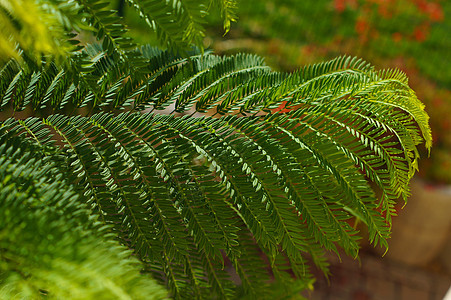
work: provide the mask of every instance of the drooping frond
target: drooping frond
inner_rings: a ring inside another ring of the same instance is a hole
[[[128,98],[132,108],[153,107],[155,111],[173,104],[174,110],[202,113],[230,114],[221,118],[163,115],[148,113],[124,113],[117,116],[102,112],[89,117],[54,115],[41,119],[11,120],[3,122],[4,130],[13,130],[24,139],[45,146],[54,139],[62,152],[45,152],[67,176],[102,222],[111,226],[122,243],[132,248],[144,264],[146,270],[168,286],[176,298],[207,296],[211,289],[220,298],[232,297],[235,293],[228,274],[221,269],[225,259],[231,262],[249,296],[261,298],[267,270],[257,267],[267,260],[275,278],[285,281],[288,270],[302,281],[302,288],[312,284],[306,261],[310,260],[326,274],[328,265],[323,256],[325,250],[336,251],[339,246],[354,258],[357,254],[359,234],[350,224],[354,218],[368,225],[370,241],[376,245],[387,246],[395,200],[409,195],[408,182],[416,167],[417,145],[425,139],[427,146],[431,139],[426,116],[401,72],[377,72],[364,62],[346,57],[302,69],[292,74],[273,73],[257,57],[242,55],[223,59],[212,55],[194,57],[190,60],[150,49],[142,49],[141,54],[152,62],[146,84]],[[12,72],[13,64],[4,68],[7,81],[1,85],[4,106],[11,103],[28,85],[15,78],[34,77]],[[108,59],[99,56],[99,63],[92,75],[107,81]],[[368,185],[368,179],[380,188],[383,196],[378,200]],[[44,91],[43,99],[61,71],[56,68]],[[121,92],[119,86],[108,89],[111,99]],[[53,133],[52,138],[43,128]]]
[[[13,58],[22,62],[22,56],[27,55],[35,62],[40,63],[42,56],[46,56],[48,60],[56,59],[60,61],[70,53],[77,55],[75,51],[82,48],[78,40],[74,39],[78,34],[86,35],[92,33],[103,45],[103,49],[118,60],[133,59],[132,53],[128,51],[135,46],[133,40],[125,35],[127,29],[122,20],[111,6],[111,1],[101,0],[77,0],[73,1],[55,0],[38,1],[22,0],[5,0],[0,2],[0,64],[5,63],[8,59]],[[205,17],[213,5],[220,7],[221,17],[224,21],[224,30],[228,31],[231,23],[236,20],[235,12],[236,4],[234,0],[173,0],[169,1],[153,0],[126,0],[130,8],[136,10],[139,15],[157,35],[160,44],[174,51],[186,52],[194,45],[203,49],[203,44]]]
[[[139,1],[131,0],[127,0],[127,3],[137,11],[139,16],[148,24],[148,26],[156,32],[161,43],[175,49],[187,49],[192,44],[202,47],[203,38],[205,34],[204,31],[205,16],[209,13],[211,7],[215,6],[220,8],[221,16],[224,22],[224,28],[227,33],[230,28],[231,22],[236,21],[235,11],[237,3],[233,0],[172,0],[168,1],[150,0]]]
[[[112,55],[117,54],[123,58],[125,51],[134,47],[135,46],[130,37],[123,36],[127,30],[121,19],[116,15],[116,11],[109,8],[110,4],[110,1],[100,0],[75,0],[82,8],[82,12],[84,12],[87,17],[84,22],[93,32],[98,41],[102,41],[103,49]]]
[[[235,0],[210,0],[210,5],[213,6],[219,7],[222,15],[223,21],[223,26],[225,30],[225,34],[230,30],[231,24],[231,23],[236,21],[237,17],[235,12],[236,10],[237,4]]]
[[[0,129],[0,240],[0,299],[26,298],[31,299],[46,297],[53,299],[73,298],[94,299],[162,299],[166,297],[164,289],[147,276],[139,274],[139,262],[132,258],[130,251],[115,241],[114,236],[108,234],[108,229],[92,215],[83,196],[75,191],[66,181],[63,173],[58,167],[57,150],[41,138],[42,143],[38,143],[36,139],[27,141],[17,136],[14,128],[6,129],[3,125]],[[36,121],[25,122],[30,126],[30,131],[40,136],[47,132]]]
[[[147,0],[143,1],[134,1],[128,0],[127,3],[137,11],[139,16],[147,23],[150,28],[156,32],[161,43],[166,46],[178,48],[183,47],[184,49],[188,48],[191,43],[195,43],[197,45],[201,45],[204,34],[202,25],[204,16],[207,12],[207,8],[204,1],[178,0],[170,1]]]

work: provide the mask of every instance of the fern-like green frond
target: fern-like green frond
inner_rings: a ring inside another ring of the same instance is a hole
[[[134,50],[136,60],[128,60],[128,53],[120,63],[107,49],[93,45],[85,48],[80,56],[74,58],[75,68],[82,62],[81,72],[51,63],[41,67],[11,61],[1,69],[0,86],[1,108],[12,112],[30,109],[43,113],[45,117],[22,120],[8,119],[1,124],[9,139],[19,136],[21,141],[39,148],[39,153],[73,184],[80,197],[104,225],[143,262],[144,270],[169,287],[175,298],[209,297],[211,289],[218,298],[232,298],[244,291],[236,290],[223,266],[229,261],[240,278],[245,293],[254,298],[269,296],[259,289],[267,284],[268,269],[260,268],[265,260],[275,278],[286,280],[288,268],[301,282],[299,286],[306,288],[312,281],[306,262],[310,260],[327,275],[329,267],[323,252],[342,249],[355,258],[359,250],[359,233],[350,225],[356,218],[368,226],[370,242],[387,247],[395,201],[410,194],[408,184],[417,167],[418,152],[416,148],[424,140],[430,145],[428,118],[402,73],[394,71],[379,72],[362,60],[345,57],[301,69],[291,74],[272,72],[259,57],[244,54],[223,58],[209,54],[183,57],[149,47]],[[191,112],[189,116],[161,115],[155,113],[171,106],[174,112]],[[69,116],[70,112],[84,107],[90,110],[87,117]],[[369,186],[369,179],[383,192],[378,200]],[[141,112],[129,112],[113,115],[114,109],[128,107]],[[144,108],[151,108],[153,113],[143,112]],[[201,115],[226,115],[216,118]],[[278,292],[293,291],[287,287]]]
[[[409,181],[418,168],[419,144],[431,145],[431,133],[424,107],[409,86],[405,74],[397,70],[379,71],[363,60],[346,56],[302,68],[292,73],[273,72],[260,57],[248,54],[220,57],[203,50],[204,17],[216,7],[220,11],[226,33],[235,18],[235,0],[127,0],[128,5],[156,32],[160,43],[169,50],[137,45],[127,34],[127,27],[107,0],[16,0],[2,0],[0,8],[0,298],[161,299],[167,296],[164,285],[174,299],[276,299],[289,297],[313,286],[312,265],[328,276],[329,272],[325,253],[342,250],[357,258],[361,233],[351,225],[360,221],[368,227],[369,239],[373,245],[387,246],[396,200],[409,197]],[[373,182],[382,195],[379,199],[368,182]]]
[[[54,113],[66,113],[71,110],[88,106],[92,112],[109,111],[131,106],[135,109],[148,108],[163,109],[174,103],[176,111],[183,112],[190,109],[197,100],[198,110],[204,112],[215,105],[218,97],[233,87],[238,88],[250,81],[270,73],[269,67],[265,66],[262,59],[253,55],[240,55],[224,58],[208,54],[202,56],[197,54],[188,59],[166,52],[152,50],[148,46],[134,52],[134,59],[119,62],[99,45],[85,47],[78,58],[74,58],[72,66],[58,66],[53,63],[40,67],[33,65],[20,65],[12,59],[1,70],[0,86],[1,110],[5,110],[12,105],[16,111],[23,110],[28,106],[33,110],[42,110],[47,108]],[[269,80],[259,81],[259,86],[272,84],[271,75]]]
[[[35,143],[33,139],[27,142],[13,133],[17,129],[2,127],[0,137],[1,142],[0,151],[0,246],[1,250],[0,277],[0,299],[27,298],[34,299],[44,297],[52,299],[72,298],[85,299],[162,299],[166,297],[166,292],[150,278],[139,273],[139,262],[131,257],[131,252],[118,244],[103,225],[92,216],[82,196],[74,191],[65,181],[64,174],[57,167],[57,160],[49,154],[56,155],[57,150],[50,151],[45,156],[42,146]],[[41,135],[38,123],[32,127],[37,135]]]
[[[98,41],[102,42],[103,48],[115,61],[136,60],[132,50],[136,45],[130,37],[126,36],[127,28],[122,19],[117,16],[117,11],[111,8],[111,1],[99,0],[78,0],[74,1],[54,0],[41,1],[19,0],[15,1],[5,0],[0,3],[0,50],[1,58],[0,63],[3,64],[11,58],[21,62],[27,61],[24,56],[39,64],[43,56],[49,61],[56,59],[59,63],[67,56],[78,55],[77,51],[85,47],[77,40],[80,36],[88,36],[92,33]],[[213,5],[220,7],[221,17],[224,21],[224,30],[228,31],[231,23],[236,20],[235,12],[236,6],[235,1],[227,0],[203,1],[183,0],[166,1],[156,0],[126,0],[127,4],[156,32],[160,44],[176,52],[188,53],[193,44],[202,49],[203,45],[205,17]]]

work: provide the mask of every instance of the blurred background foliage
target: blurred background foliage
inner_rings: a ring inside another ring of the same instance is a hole
[[[264,56],[268,64],[277,70],[292,71],[303,65],[346,54],[362,57],[380,68],[401,68],[409,77],[411,86],[426,105],[426,110],[430,116],[434,140],[434,145],[431,157],[421,161],[420,176],[433,183],[451,184],[451,33],[451,1],[446,0],[252,0],[238,1],[238,22],[233,24],[229,32],[224,36],[223,22],[213,14],[207,17],[209,24],[204,42],[206,49],[211,48],[218,54],[232,54],[238,52],[252,52]],[[152,43],[155,39],[136,15],[125,7],[122,13],[132,26],[130,33],[138,41]],[[423,157],[427,157],[428,153],[424,150]],[[122,1],[118,1],[117,5],[121,5]]]

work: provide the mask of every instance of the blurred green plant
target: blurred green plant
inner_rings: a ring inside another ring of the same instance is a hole
[[[44,5],[32,0],[2,0],[0,3],[0,30],[2,33],[0,36],[0,63],[5,63],[11,56],[20,61],[24,55],[20,53],[25,49],[27,55],[31,55],[36,62],[40,63],[42,57],[50,55],[55,59],[60,59],[68,53],[72,48],[67,38],[68,33],[67,31],[72,25],[81,24],[76,16],[80,9],[75,2],[64,3],[61,1],[53,1],[55,5]],[[70,22],[74,24],[67,24]]]

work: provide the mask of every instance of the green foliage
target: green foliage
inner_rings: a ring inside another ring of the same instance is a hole
[[[15,266],[12,259],[2,257],[1,288],[16,293],[26,289],[32,296],[41,293],[63,298],[69,293],[82,293],[82,297],[116,297],[120,291],[131,298],[163,297],[161,289],[146,277],[151,274],[160,284],[166,285],[174,298],[276,298],[287,297],[313,285],[307,262],[311,261],[327,275],[329,266],[323,254],[343,248],[352,257],[358,256],[360,235],[351,225],[357,219],[368,226],[370,242],[387,247],[395,199],[409,195],[408,182],[416,169],[419,156],[416,147],[424,141],[429,148],[431,139],[427,116],[403,74],[397,70],[378,71],[362,60],[346,57],[303,68],[291,74],[274,72],[258,56],[243,54],[229,57],[192,53],[184,46],[185,56],[146,46],[136,48],[122,38],[124,27],[115,25],[111,11],[97,1],[80,1],[102,45],[90,45],[71,55],[63,65],[45,60],[41,65],[25,58],[21,63],[12,59],[0,70],[0,106],[5,120],[0,124],[2,190],[0,198],[3,216],[1,246],[26,263]],[[198,2],[180,1],[177,12],[197,17],[203,13]],[[128,1],[140,10],[154,12],[152,5],[167,6],[165,1]],[[226,23],[233,19],[232,2],[223,0],[222,12]],[[174,30],[187,22],[183,16],[165,14]],[[141,262],[142,275],[138,275],[125,245]],[[378,200],[367,183],[369,179],[383,192]],[[230,280],[233,271],[241,279],[240,289]],[[175,44],[197,40],[193,35],[189,39],[173,40]],[[165,29],[156,27],[166,44]],[[28,245],[36,245],[38,250],[30,254]],[[59,282],[74,284],[74,292]],[[33,114],[35,118],[22,118],[22,114]],[[227,263],[233,267],[229,273],[224,269]]]
[[[58,150],[48,146],[37,146],[17,136],[14,127],[7,130],[2,126],[0,136],[0,246],[1,250],[0,255],[0,299],[35,299],[43,297],[54,299],[164,299],[167,293],[151,279],[140,275],[138,262],[125,247],[119,245],[106,227],[91,214],[82,195],[73,190],[57,167],[57,158],[53,162],[50,153],[57,155]],[[31,119],[23,123],[31,125],[37,121]]]
[[[72,15],[77,14],[78,8],[71,4],[59,5],[58,0],[52,1],[55,6],[50,6],[30,0],[6,0],[0,2],[0,63],[5,63],[5,58],[14,57],[19,60],[21,49],[26,49],[31,56],[39,63],[41,59],[41,55],[53,55],[57,57],[61,57],[71,49],[65,38],[66,32],[64,29],[64,24],[67,18],[61,14],[62,12]],[[56,8],[60,13],[53,13]]]
[[[101,0],[75,0],[71,1],[57,0],[5,0],[0,3],[0,57],[15,57],[18,61],[22,59],[21,52],[23,51],[37,63],[41,63],[41,56],[47,56],[60,59],[69,51],[76,51],[81,49],[77,36],[73,32],[83,32],[83,35],[90,33],[97,39],[110,54],[114,53],[121,56],[126,55],[126,51],[136,46],[130,37],[126,37],[127,28],[122,19],[117,16],[117,11],[111,8],[111,1]],[[202,48],[203,44],[205,17],[212,6],[219,6],[225,31],[229,30],[231,22],[235,21],[235,0],[176,0],[172,1],[150,0],[126,0],[127,4],[143,19],[148,27],[156,32],[160,45],[183,52],[190,48],[192,44]]]

